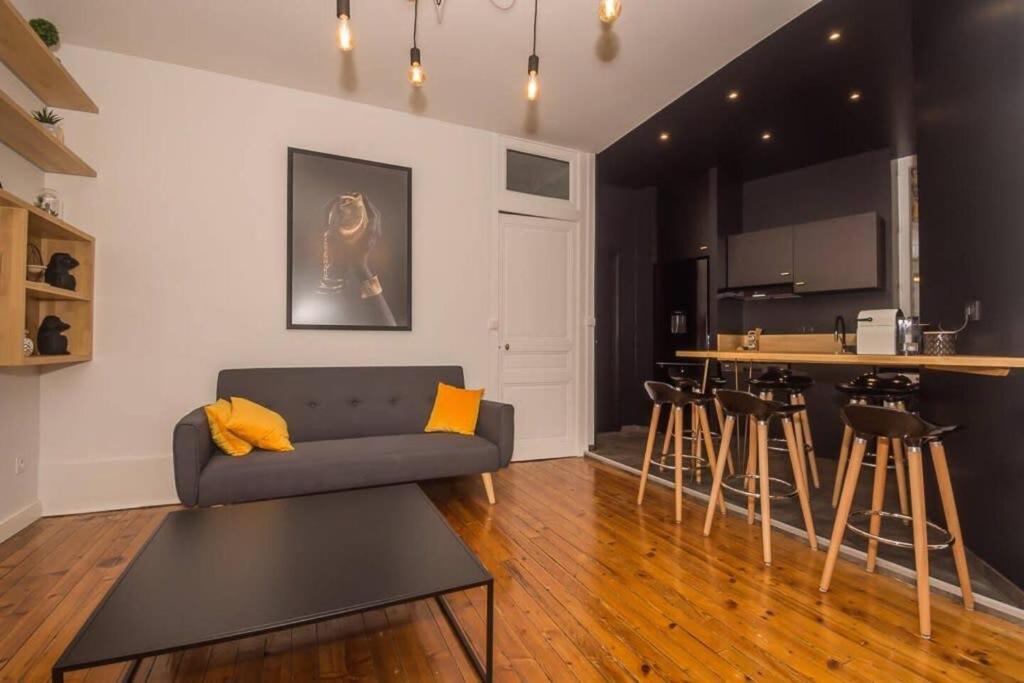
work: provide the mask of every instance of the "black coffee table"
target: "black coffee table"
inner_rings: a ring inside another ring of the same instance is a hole
[[[481,678],[490,682],[493,670],[493,579],[417,485],[412,484],[170,513],[93,613],[53,668],[53,682],[60,683],[68,671],[133,660],[133,671],[141,658],[280,630],[428,598],[435,598]],[[445,594],[480,586],[487,587],[486,643],[482,663],[445,599]]]

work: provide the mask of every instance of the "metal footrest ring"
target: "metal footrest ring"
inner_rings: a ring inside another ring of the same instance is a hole
[[[877,453],[873,452],[866,452],[862,462],[862,467],[877,469]],[[895,471],[896,467],[895,457],[890,453],[886,468],[889,471]]]
[[[846,525],[847,529],[863,537],[888,545],[904,548],[914,548],[914,543],[873,534],[869,531],[861,528],[855,524],[853,520],[869,519],[874,516],[912,522],[913,518],[908,515],[885,511],[860,510],[850,513],[850,520]],[[928,550],[941,550],[949,547],[954,543],[954,539],[948,530],[928,520],[926,524],[928,528],[937,532],[942,539],[938,542],[927,544]]]
[[[760,481],[760,475],[754,474],[737,474],[723,479],[721,484],[722,488],[746,497],[758,499],[761,497],[758,485],[753,492],[741,486],[749,480]],[[794,484],[788,481],[774,477],[768,477],[769,485],[775,484],[786,489],[785,492],[773,494],[769,493],[769,500],[778,500],[791,498],[797,495],[797,491]],[[741,482],[738,486],[730,482]]]
[[[680,457],[685,461],[697,461],[691,465],[682,465],[681,470],[685,472],[691,471],[697,467],[710,469],[710,463],[708,459],[703,456],[698,456],[690,454],[684,454]],[[652,462],[653,465],[658,467],[663,470],[673,470],[675,467],[674,461],[675,455],[670,453],[657,462]]]
[[[768,449],[772,451],[788,453],[789,449],[786,440],[783,438],[777,437],[773,437],[768,440]],[[811,448],[805,441],[804,446],[805,452],[810,452]]]

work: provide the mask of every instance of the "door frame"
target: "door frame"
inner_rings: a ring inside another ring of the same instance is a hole
[[[572,313],[577,347],[575,358],[575,432],[572,436],[572,451],[565,456],[582,456],[594,437],[594,271],[595,245],[594,236],[595,158],[593,154],[526,140],[493,134],[492,163],[491,222],[488,239],[491,256],[490,311],[488,326],[491,341],[493,394],[501,400],[501,363],[499,326],[501,261],[499,231],[500,213],[510,213],[579,223],[574,249],[577,255],[573,284],[577,310]],[[507,149],[564,160],[570,163],[570,200],[561,200],[535,196],[507,190],[505,173]]]

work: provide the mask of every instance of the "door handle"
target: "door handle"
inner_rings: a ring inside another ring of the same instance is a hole
[[[806,282],[802,281],[799,281],[794,283],[794,286],[802,286],[806,285]]]
[[[790,276],[792,272],[786,271],[782,272],[780,272],[779,275],[783,277]]]
[[[507,351],[511,350],[510,349],[510,344],[506,343],[504,346],[504,349]]]

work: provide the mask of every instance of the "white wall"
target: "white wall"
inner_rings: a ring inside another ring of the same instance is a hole
[[[26,526],[39,516],[38,488],[37,481],[39,446],[40,381],[36,370],[0,369],[0,542]],[[0,181],[5,189],[17,195],[31,200],[43,185],[44,175],[40,170],[4,145],[0,144]],[[0,65],[0,89],[23,107],[34,110],[40,106],[38,99],[12,74]],[[15,462],[19,457],[25,461],[25,471],[19,475],[15,475]]]
[[[156,503],[175,499],[170,459],[172,427],[179,417],[213,397],[217,370],[225,367],[279,365],[462,364],[469,384],[495,389],[492,333],[488,331],[488,236],[491,212],[491,133],[336,99],[117,54],[66,46],[60,56],[100,107],[100,115],[67,113],[67,143],[100,172],[97,180],[48,175],[47,182],[62,192],[69,220],[97,236],[94,361],[42,376],[40,431],[40,494],[46,514]],[[286,152],[288,145],[413,167],[413,332],[289,331],[285,329]]]

